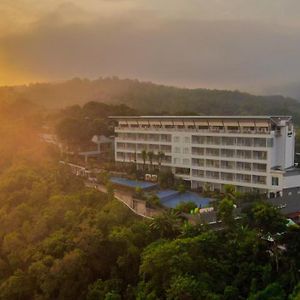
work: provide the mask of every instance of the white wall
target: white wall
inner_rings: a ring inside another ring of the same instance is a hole
[[[191,168],[191,150],[192,144],[191,137],[191,133],[181,132],[174,132],[176,133],[172,133],[172,164],[175,166],[187,168]],[[180,163],[178,164],[174,164],[174,158],[176,158],[180,159]],[[184,159],[188,159],[189,160],[189,164],[184,164]],[[178,147],[181,151],[178,153],[174,152]],[[174,140],[175,138],[176,137],[180,138],[178,142]],[[184,153],[184,149],[188,149],[188,153]],[[188,138],[189,142],[185,142],[185,138]]]
[[[296,175],[284,176],[283,179],[283,185],[284,189],[296,187],[299,187],[300,185],[300,173],[298,176],[298,174]]]
[[[275,166],[281,166],[283,170],[284,169],[294,166],[294,162],[295,140],[295,134],[293,129],[292,128],[292,133],[289,137],[288,135],[289,131],[287,126],[283,127],[281,127],[280,134],[280,135],[275,136],[274,141],[274,145],[275,155],[271,163],[273,168]]]

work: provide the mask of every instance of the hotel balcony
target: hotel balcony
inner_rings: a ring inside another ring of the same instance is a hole
[[[263,135],[270,134],[271,131],[267,128],[263,127],[264,128],[258,128],[251,130],[241,127],[236,129],[232,129],[227,127],[203,126],[179,126],[167,125],[165,126],[158,126],[160,127],[152,126],[146,126],[140,127],[136,126],[132,127],[124,126],[119,126],[115,127],[115,132],[142,131],[148,132],[151,131],[157,131],[155,132],[168,131],[189,132],[218,133],[222,133],[245,134],[256,134]]]

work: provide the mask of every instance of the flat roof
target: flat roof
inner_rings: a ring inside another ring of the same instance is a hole
[[[150,115],[146,116],[109,116],[110,119],[137,119],[135,120],[144,119],[205,119],[256,119],[264,119],[262,120],[268,119],[276,121],[284,120],[288,120],[287,121],[292,119],[292,116],[282,115],[283,116],[277,115],[268,115],[244,116],[231,115],[231,116],[227,115],[221,116],[198,116],[200,115],[192,116],[165,116],[167,115],[159,116]]]
[[[266,202],[271,204],[280,209],[283,214],[290,214],[298,212],[300,212],[300,194],[298,194],[298,193],[300,189],[298,188],[289,188],[291,189],[286,189],[283,196],[279,197],[273,198],[266,200]],[[291,195],[288,195],[289,192],[291,192]]]
[[[300,175],[300,169],[298,168],[292,167],[292,168],[285,170],[284,176],[291,176]]]

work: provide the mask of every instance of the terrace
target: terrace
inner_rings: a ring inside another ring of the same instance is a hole
[[[203,208],[208,206],[212,199],[206,198],[201,196],[196,193],[191,192],[187,192],[181,193],[175,190],[171,189],[163,189],[165,190],[160,189],[158,184],[146,181],[132,180],[126,178],[118,177],[112,177],[110,180],[113,184],[122,187],[124,187],[130,190],[134,190],[134,191],[138,188],[142,190],[146,198],[154,194],[159,198],[160,202],[164,207],[171,208],[175,208],[179,203],[186,202],[194,202],[199,208]]]

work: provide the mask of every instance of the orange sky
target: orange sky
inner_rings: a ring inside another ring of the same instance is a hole
[[[85,77],[94,78],[113,75],[182,86],[239,89],[261,92],[265,87],[285,85],[300,79],[300,0],[294,0],[208,0],[41,0],[0,0],[0,86],[29,83],[33,81],[49,81],[67,79],[74,77]]]

